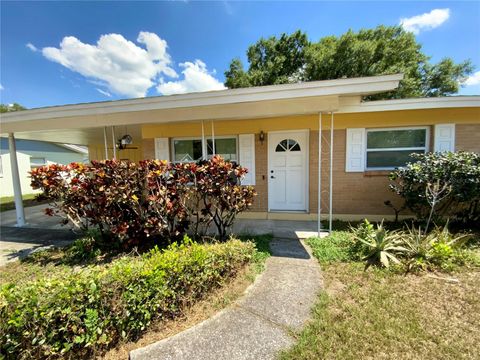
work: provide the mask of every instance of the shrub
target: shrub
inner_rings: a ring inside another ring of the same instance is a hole
[[[402,233],[402,241],[404,246],[407,250],[404,257],[404,260],[407,271],[424,270],[432,270],[437,269],[450,270],[455,263],[462,265],[466,263],[463,253],[466,242],[470,239],[471,234],[458,234],[456,235],[449,233],[447,225],[442,228],[437,228],[426,234],[419,228],[413,227]]]
[[[53,165],[38,168],[31,171],[32,187],[43,191],[42,197],[51,201],[52,207],[46,210],[47,214],[62,216],[64,224],[70,222],[75,226],[84,230],[92,226],[99,229],[104,237],[113,239],[126,247],[145,242],[144,240],[169,242],[182,236],[190,225],[197,236],[200,223],[208,226],[213,222],[216,226],[221,239],[226,240],[226,229],[231,226],[237,214],[251,207],[255,193],[253,187],[240,185],[240,181],[247,170],[238,165],[224,160],[215,155],[212,159],[198,163],[174,164],[156,160],[147,160],[136,163],[125,161],[109,160],[101,162],[93,161],[91,165],[73,163],[67,166]]]
[[[360,261],[365,261],[365,271],[372,265],[387,268],[394,264],[393,271],[417,271],[421,270],[430,271],[438,270],[449,271],[458,266],[468,265],[469,266],[480,267],[480,255],[473,244],[469,244],[473,235],[464,233],[452,234],[448,229],[448,224],[442,228],[438,227],[426,234],[421,228],[410,227],[404,230],[389,231],[383,226],[383,222],[377,225],[365,220],[356,227],[350,227],[350,232],[336,231],[324,238],[314,238],[308,239],[308,243],[312,248],[314,256],[322,263]]]
[[[200,201],[200,206],[193,207],[194,211],[200,211],[199,219],[201,223],[205,223],[207,226],[213,223],[221,240],[226,239],[227,235],[227,230],[232,224],[237,214],[246,210],[252,206],[255,193],[252,187],[240,186],[240,179],[244,177],[246,170],[237,164],[225,160],[218,156],[214,156],[211,160],[201,162],[196,167],[194,173],[194,182],[193,189]]]
[[[366,270],[370,265],[380,266],[388,268],[391,262],[399,264],[400,260],[396,257],[407,250],[401,246],[402,244],[401,237],[397,231],[389,231],[383,227],[383,222],[375,226],[366,220],[356,228],[352,228],[353,236],[357,241],[358,243],[354,245],[357,252],[366,254],[363,258],[366,262]]]
[[[480,155],[472,152],[442,152],[444,153],[411,154],[416,161],[409,163],[404,167],[394,170],[390,175],[390,179],[394,181],[390,186],[391,190],[403,198],[407,207],[416,214],[419,219],[426,219],[431,208],[428,202],[428,194],[427,187],[432,184],[439,184],[439,186],[448,186],[450,191],[438,205],[437,212],[439,216],[450,216],[463,223],[473,224],[480,221]]]
[[[22,359],[27,358],[82,358],[97,355],[121,339],[135,339],[152,321],[170,318],[180,315],[187,306],[221,284],[226,279],[235,275],[242,265],[250,261],[255,251],[253,244],[232,240],[223,244],[200,245],[192,242],[187,238],[181,245],[174,244],[162,251],[155,249],[141,257],[124,257],[103,268],[89,268],[76,272],[70,272],[18,286],[7,284],[0,288],[0,354],[8,358]]]

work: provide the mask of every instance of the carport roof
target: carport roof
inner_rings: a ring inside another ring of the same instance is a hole
[[[402,74],[319,81],[237,89],[231,89],[198,93],[79,104],[40,108],[2,114],[2,134],[15,133],[17,138],[21,138],[78,144],[86,144],[96,141],[101,141],[103,135],[100,130],[106,126],[129,126],[129,132],[138,133],[142,124],[208,120],[217,120],[242,119],[314,113],[322,111],[335,111],[339,109],[340,98],[353,98],[355,103],[359,103],[362,96],[394,90],[398,87],[399,81],[403,78]]]

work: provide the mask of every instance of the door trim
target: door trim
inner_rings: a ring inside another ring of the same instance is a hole
[[[309,213],[309,170],[310,164],[309,159],[310,137],[310,129],[299,129],[297,130],[291,130],[269,131],[267,135],[268,135],[267,148],[267,192],[268,212],[273,212],[288,213],[288,212],[303,213],[301,212]],[[301,133],[306,134],[306,149],[305,180],[305,187],[304,191],[305,195],[305,210],[272,210],[271,207],[270,193],[271,189],[269,185],[269,179],[271,167],[271,156],[270,152],[271,140],[271,135],[276,134],[294,134],[297,133]]]

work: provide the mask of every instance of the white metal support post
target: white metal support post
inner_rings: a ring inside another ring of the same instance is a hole
[[[213,155],[215,155],[216,154],[215,141],[214,124],[214,122],[212,119],[211,123],[212,139],[212,145]]]
[[[105,155],[105,160],[109,159],[108,158],[108,150],[107,133],[107,129],[108,128],[104,127],[104,139]]]
[[[115,132],[114,127],[113,125],[111,129],[112,131],[112,142],[113,154],[113,158],[115,161],[117,157],[116,154],[116,145]]]
[[[22,193],[19,174],[18,163],[16,149],[15,138],[13,133],[9,133],[8,140],[9,138],[9,148],[11,168],[13,185],[15,207],[16,211],[17,227],[22,227],[26,225],[25,218],[25,214],[23,204]]]
[[[207,147],[205,137],[204,121],[202,120],[201,124],[202,136],[202,160],[206,160],[207,156]]]
[[[321,157],[322,141],[322,114],[320,111],[319,115],[318,122],[319,131],[318,129],[318,192],[317,207],[318,205],[317,214],[318,218],[317,221],[317,225],[318,237],[322,236],[321,235],[321,161],[322,155]]]
[[[329,178],[329,231],[331,234],[332,230],[332,223],[333,211],[332,207],[333,203],[333,193],[332,189],[333,185],[333,150],[334,128],[334,117],[333,112],[331,112],[330,131],[330,160],[329,173],[330,171]]]

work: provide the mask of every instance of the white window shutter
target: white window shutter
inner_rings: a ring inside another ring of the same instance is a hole
[[[168,138],[155,138],[155,159],[161,160],[165,160],[170,161],[169,140]]]
[[[434,151],[437,152],[451,151],[455,151],[455,124],[439,124],[435,125],[434,138]]]
[[[240,165],[248,169],[248,173],[247,173],[242,181],[242,185],[255,185],[255,134],[240,134],[239,137],[239,161]]]
[[[350,128],[346,130],[346,172],[363,172],[365,167],[365,140],[366,142],[365,128]]]

